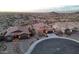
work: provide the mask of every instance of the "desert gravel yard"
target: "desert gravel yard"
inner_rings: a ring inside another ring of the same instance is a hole
[[[30,46],[33,42],[34,41],[36,41],[36,39],[31,38],[33,39],[20,40],[16,42],[4,42],[4,43],[7,47],[7,49],[6,50],[2,50],[1,49],[0,54],[20,54],[25,53]]]

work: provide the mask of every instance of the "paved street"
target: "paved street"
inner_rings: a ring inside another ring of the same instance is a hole
[[[19,40],[17,43],[16,41],[16,46],[14,46],[14,44],[15,42],[6,42],[5,44],[7,45],[7,49],[5,51],[1,51],[0,53],[11,54],[15,54],[20,53],[18,54],[25,53],[30,46],[33,42],[37,41],[38,40],[34,38],[30,38],[30,39],[23,40]],[[67,36],[67,37],[72,38],[76,40],[79,40],[79,33],[75,33],[77,34],[72,34],[71,36]],[[53,35],[54,35],[54,34],[53,33]],[[43,36],[43,38],[44,38],[44,37]]]
[[[79,54],[79,43],[75,42],[76,41],[69,40],[65,38],[51,38],[49,39],[45,40],[47,39],[40,41],[39,42],[39,43],[34,46],[33,44],[33,47],[35,47],[32,51],[30,50],[32,54]],[[32,49],[32,45],[31,48],[29,49]]]

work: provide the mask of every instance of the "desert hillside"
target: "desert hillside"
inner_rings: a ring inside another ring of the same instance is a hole
[[[71,26],[75,26],[79,27],[79,23],[78,25],[79,21],[79,13],[78,12],[74,13],[60,13],[52,12],[50,13],[0,13],[0,32],[2,32],[2,31],[7,29],[9,27],[19,25],[23,25],[32,24],[36,21],[37,22],[38,21],[39,22],[43,22],[49,24],[55,24],[55,23],[59,24],[60,23],[59,27],[62,23],[64,27],[65,25],[67,26],[71,25],[70,28]],[[75,25],[72,25],[73,23]],[[64,22],[65,22],[65,23],[64,24]],[[69,23],[70,24],[68,24],[68,23]],[[67,25],[66,25],[66,24],[67,24]]]

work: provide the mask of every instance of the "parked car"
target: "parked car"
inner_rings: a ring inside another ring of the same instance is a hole
[[[22,40],[23,39],[27,39],[31,37],[27,34],[25,33],[18,35],[21,37],[18,39]]]
[[[72,33],[72,31],[71,30],[67,28],[66,30],[65,28],[65,34],[67,35],[71,35]]]

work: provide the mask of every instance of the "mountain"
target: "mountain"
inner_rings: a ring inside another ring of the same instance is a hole
[[[56,8],[52,8],[47,11],[53,12],[62,13],[68,13],[79,12],[79,5],[72,5],[70,6],[65,6]]]

